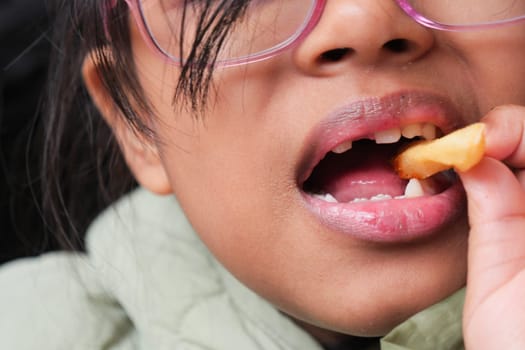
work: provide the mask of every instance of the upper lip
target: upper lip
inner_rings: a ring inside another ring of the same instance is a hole
[[[298,184],[302,185],[308,178],[317,164],[336,146],[347,141],[356,141],[364,138],[368,138],[376,132],[415,123],[431,123],[437,126],[442,132],[446,134],[466,124],[464,119],[455,107],[451,100],[444,96],[432,93],[417,91],[402,91],[378,97],[363,98],[342,105],[329,112],[325,118],[315,125],[306,138],[303,145],[301,159],[297,171]]]

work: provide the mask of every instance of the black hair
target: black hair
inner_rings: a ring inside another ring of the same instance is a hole
[[[91,54],[104,86],[110,95],[115,107],[131,127],[148,138],[156,137],[144,117],[155,115],[139,83],[131,53],[128,5],[123,1],[117,1],[115,6],[110,6],[111,0],[55,0],[53,17],[55,21],[54,49],[47,88],[44,152],[42,169],[43,207],[47,222],[63,249],[79,250],[83,248],[83,234],[94,217],[109,204],[133,188],[136,184],[119,151],[115,138],[90,99],[82,81],[81,68],[86,57]],[[174,96],[174,108],[189,108],[197,118],[205,109],[210,90],[215,59],[232,25],[242,14],[249,0],[201,0],[200,24],[197,29],[194,41],[183,65]],[[194,0],[184,0],[185,6],[193,6]]]

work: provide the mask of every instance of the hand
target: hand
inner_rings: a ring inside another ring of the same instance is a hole
[[[467,287],[463,323],[464,336],[467,349],[481,350],[486,349],[525,349],[525,107],[513,106],[505,106],[493,110],[482,120],[486,125],[486,157],[476,167],[460,175],[467,193],[470,226]]]

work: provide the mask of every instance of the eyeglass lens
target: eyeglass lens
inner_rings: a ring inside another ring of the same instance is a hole
[[[463,26],[467,26],[498,22],[518,17],[525,16],[525,1],[521,0],[407,0],[414,10],[424,17],[440,24]]]
[[[226,36],[216,60],[221,61],[246,57],[282,46],[300,34],[310,15],[315,1],[311,0],[252,0],[242,9],[230,28],[225,32]],[[170,57],[179,61],[182,55],[182,61],[187,58],[193,45],[197,41],[204,45],[211,35],[217,35],[215,28],[219,28],[229,20],[228,13],[221,3],[229,3],[231,9],[236,8],[234,1],[180,0],[142,0],[140,4],[145,23],[156,45]]]
[[[240,16],[236,17],[231,26],[224,31],[225,37],[210,42],[222,42],[221,49],[217,56],[217,61],[225,61],[242,58],[248,58],[265,52],[279,50],[301,34],[308,21],[317,2],[313,0],[250,0],[240,11]],[[215,29],[228,24],[230,11],[236,8],[234,0],[227,1],[213,0],[139,0],[141,15],[153,41],[171,59],[178,62],[185,61],[189,56],[195,42],[200,43],[200,50],[206,50],[207,40],[218,33]],[[419,15],[434,22],[447,25],[466,26],[497,22],[525,15],[525,0],[397,0],[409,4]]]

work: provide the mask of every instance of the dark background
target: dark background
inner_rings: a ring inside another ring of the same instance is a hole
[[[51,46],[49,27],[50,21],[46,0],[0,0],[0,263],[19,257],[36,255],[50,248],[49,235],[41,218],[38,204],[40,197],[39,169],[41,145],[40,108],[41,97],[44,89]]]

